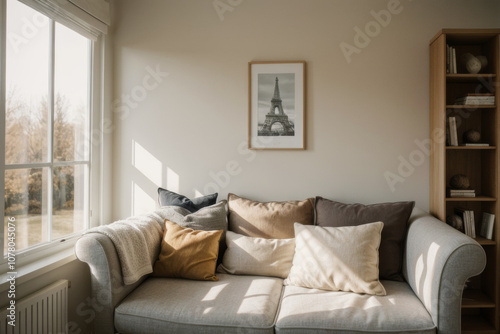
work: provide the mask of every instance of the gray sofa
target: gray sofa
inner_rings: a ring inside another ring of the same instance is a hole
[[[92,233],[82,236],[75,247],[77,257],[89,265],[92,278],[92,297],[98,307],[94,323],[95,333],[294,333],[438,333],[455,334],[460,333],[461,301],[464,284],[467,279],[480,273],[485,267],[485,255],[483,250],[475,241],[421,210],[415,208],[410,218],[405,247],[403,271],[406,282],[381,281],[387,292],[386,296],[365,295],[348,292],[334,292],[284,285],[281,278],[252,276],[217,274],[219,281],[200,281],[150,277],[146,275],[133,285],[124,285],[118,256],[112,241],[103,234]]]

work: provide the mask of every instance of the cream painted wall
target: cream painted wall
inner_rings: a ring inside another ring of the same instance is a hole
[[[163,186],[191,197],[217,188],[221,200],[230,192],[261,201],[299,199],[315,195],[346,202],[372,203],[386,201],[415,200],[420,207],[428,209],[429,162],[426,150],[417,144],[428,139],[428,43],[441,28],[498,28],[500,24],[500,1],[452,0],[375,0],[371,1],[349,0],[119,0],[115,29],[114,62],[113,207],[113,219],[155,208],[157,186]],[[247,63],[254,60],[305,60],[307,64],[307,151],[249,151],[240,149],[246,145],[248,120]],[[372,11],[388,10],[392,8],[391,20],[372,34],[372,39],[347,61],[340,47],[342,42],[355,46],[355,28],[377,28]],[[392,189],[386,179],[387,172],[403,175]],[[403,161],[414,161],[410,170],[400,168]],[[227,172],[228,163],[233,175]]]

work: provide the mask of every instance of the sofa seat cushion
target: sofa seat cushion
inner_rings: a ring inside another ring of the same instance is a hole
[[[381,281],[387,292],[386,296],[363,295],[350,292],[335,292],[291,286],[285,286],[283,295],[283,299],[277,320],[276,333],[293,333],[297,334],[320,333],[435,333],[435,326],[430,315],[413,292],[407,283],[392,281]]]
[[[224,333],[274,333],[274,325],[282,289],[283,280],[281,278],[219,274],[219,281],[199,281],[170,278],[149,278],[121,302],[115,310],[115,327],[121,334],[134,333]]]

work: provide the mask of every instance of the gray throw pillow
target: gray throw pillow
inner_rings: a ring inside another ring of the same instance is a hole
[[[195,212],[204,207],[212,205],[216,203],[217,198],[218,194],[216,193],[192,199],[190,199],[184,196],[160,187],[158,190],[158,199],[160,206],[178,206],[186,209],[191,212]]]
[[[381,279],[403,281],[402,271],[403,253],[403,242],[406,238],[408,221],[415,204],[413,201],[405,202],[386,203],[369,205],[357,204],[346,204],[325,199],[321,197],[316,197],[316,225],[323,226],[339,227],[344,226],[356,226],[381,221],[384,223],[379,251],[379,275]]]
[[[186,209],[178,206],[165,206],[161,208],[166,218],[167,219],[183,227],[195,230],[202,230],[207,231],[222,230],[224,231],[220,240],[219,255],[219,263],[221,262],[223,254],[226,248],[225,235],[228,227],[226,206],[228,201],[223,200],[215,204],[202,208],[193,213]]]

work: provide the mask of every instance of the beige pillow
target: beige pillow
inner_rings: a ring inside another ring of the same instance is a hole
[[[271,276],[286,278],[291,268],[295,250],[295,244],[294,239],[271,239],[248,237],[228,231],[226,237],[227,248],[223,258],[222,264],[218,268],[218,272],[233,274]]]
[[[283,239],[294,238],[294,231],[293,224],[296,222],[307,225],[312,225],[314,222],[314,197],[301,201],[271,202],[258,202],[243,198],[233,194],[228,194],[228,222],[230,231],[247,236],[264,238]]]
[[[164,223],[164,236],[161,245],[161,251],[158,260],[154,263],[153,276],[160,277],[171,277],[184,278],[198,280],[207,280],[216,281],[219,279],[215,275],[216,264],[219,248],[219,242],[224,230],[210,231],[195,230],[182,227],[166,219]]]
[[[377,295],[386,295],[386,291],[379,280],[379,257],[378,253],[383,225],[382,221],[358,226],[338,227],[305,226],[301,224],[294,224],[296,249],[290,274],[283,284],[335,291],[349,291]]]

